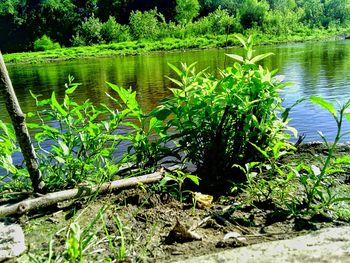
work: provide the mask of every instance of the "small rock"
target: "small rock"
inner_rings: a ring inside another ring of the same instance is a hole
[[[17,224],[9,224],[2,222],[0,222],[0,262],[20,255],[26,250],[24,234],[22,228]]]
[[[225,240],[232,238],[236,238],[240,236],[241,236],[241,234],[237,232],[231,232],[227,233],[224,237],[224,241]]]
[[[196,233],[192,231],[191,231],[177,220],[177,221],[174,227],[166,238],[166,243],[171,243],[169,244],[176,242],[181,243],[190,242],[196,240],[201,240],[202,238]]]

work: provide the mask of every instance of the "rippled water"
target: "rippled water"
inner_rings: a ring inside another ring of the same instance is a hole
[[[218,49],[195,51],[179,51],[168,53],[155,53],[148,55],[125,57],[91,59],[32,65],[9,65],[8,69],[19,100],[24,112],[34,111],[34,104],[29,92],[30,89],[36,94],[41,94],[48,98],[53,90],[57,93],[58,97],[63,96],[65,83],[68,75],[72,75],[82,84],[73,96],[79,101],[89,99],[97,103],[114,104],[106,97],[105,92],[113,92],[106,86],[106,81],[125,87],[131,87],[138,92],[138,98],[143,108],[146,112],[156,105],[157,101],[169,95],[170,81],[164,76],[173,74],[166,63],[178,65],[182,62],[191,63],[198,61],[197,69],[207,68],[212,72],[217,72],[217,68],[222,68],[232,62],[229,58],[225,58],[225,53],[240,53],[241,49],[236,48],[227,50]],[[263,64],[271,69],[278,68],[280,74],[285,75],[285,81],[292,82],[281,95],[285,98],[284,106],[290,106],[300,98],[315,95],[321,96],[332,101],[347,101],[350,97],[350,41],[338,41],[334,42],[291,44],[257,47],[257,53],[272,52],[276,54],[268,59]],[[335,122],[326,112],[308,102],[304,102],[291,111],[291,125],[298,129],[299,133],[305,134],[307,141],[320,140],[317,134],[318,130],[322,131],[329,140],[333,139],[336,131]],[[2,98],[0,98],[0,119],[9,121]],[[344,127],[347,131],[350,126],[346,123]],[[350,140],[348,136],[345,140]]]

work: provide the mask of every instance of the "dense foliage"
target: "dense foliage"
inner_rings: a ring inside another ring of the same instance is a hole
[[[238,167],[250,162],[259,160],[261,155],[257,147],[265,149],[272,147],[278,142],[285,141],[288,137],[285,132],[287,122],[283,121],[277,114],[282,108],[278,92],[283,86],[273,79],[274,73],[255,64],[272,53],[254,56],[252,46],[252,37],[247,42],[240,38],[239,39],[244,47],[245,56],[228,55],[237,61],[221,72],[221,77],[217,78],[204,72],[195,73],[194,63],[189,66],[183,65],[182,71],[171,65],[181,80],[172,79],[179,87],[172,89],[173,97],[166,100],[153,112],[162,119],[169,115],[170,119],[166,125],[166,129],[163,133],[168,134],[168,140],[177,140],[178,144],[177,150],[186,153],[185,160],[195,164],[198,170],[198,174],[209,192],[220,186],[227,186],[224,181],[245,181],[245,177]]]
[[[76,46],[144,39],[158,40],[169,37],[183,38],[187,37],[233,33],[241,33],[247,30],[254,30],[278,35],[293,32],[302,32],[312,28],[327,28],[348,27],[350,16],[350,0],[329,0],[325,1],[311,0],[246,0],[242,1],[232,0],[221,0],[217,1],[209,0],[177,0],[167,1],[155,0],[151,1],[121,0],[91,0],[87,1],[65,0],[2,0],[0,4],[0,49],[4,52],[35,50],[34,42],[45,35],[62,46]]]

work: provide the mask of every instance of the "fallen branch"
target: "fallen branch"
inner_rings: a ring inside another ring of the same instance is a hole
[[[162,179],[163,175],[163,169],[161,171],[146,175],[113,181],[97,186],[79,186],[78,188],[51,193],[41,196],[37,198],[29,199],[13,204],[0,206],[0,217],[4,217],[16,214],[23,214],[33,210],[50,206],[58,203],[64,201],[72,199],[80,198],[86,196],[90,196],[97,193],[101,194],[110,192],[114,190],[126,188],[134,186],[140,183],[144,184],[156,182]]]

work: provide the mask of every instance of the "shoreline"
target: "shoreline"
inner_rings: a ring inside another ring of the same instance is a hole
[[[73,60],[78,59],[107,58],[105,57],[127,56],[146,55],[151,53],[162,52],[197,50],[201,50],[213,48],[230,48],[240,46],[239,41],[235,38],[235,34],[229,35],[220,35],[216,36],[210,35],[196,38],[176,39],[170,38],[154,41],[132,41],[108,44],[103,44],[91,46],[73,47],[63,48],[52,50],[36,52],[28,52],[3,54],[6,64],[27,64],[48,63]],[[335,32],[331,31],[321,30],[309,35],[300,34],[277,36],[262,34],[255,34],[255,41],[258,46],[262,46],[283,44],[292,43],[302,43],[320,41],[326,42],[329,41],[340,41],[350,39],[345,29]]]

